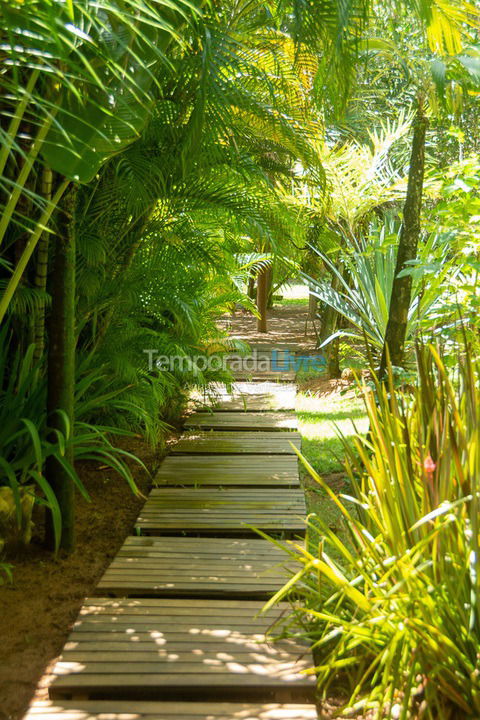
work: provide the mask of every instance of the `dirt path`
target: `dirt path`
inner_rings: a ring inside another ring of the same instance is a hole
[[[228,330],[232,336],[248,342],[272,345],[279,344],[285,344],[294,346],[302,351],[311,351],[315,350],[316,337],[311,321],[307,323],[308,309],[307,305],[301,303],[282,306],[278,305],[268,311],[267,320],[268,333],[258,333],[256,327],[257,321],[255,317],[245,311],[237,310],[233,316],[226,316],[220,324],[223,328]]]

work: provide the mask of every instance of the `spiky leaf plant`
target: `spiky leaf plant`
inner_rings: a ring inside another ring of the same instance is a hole
[[[473,359],[469,347],[462,354],[455,376],[449,376],[435,347],[418,348],[419,385],[411,392],[395,393],[391,373],[388,386],[377,384],[375,391],[363,389],[371,429],[367,439],[357,436],[352,447],[345,442],[346,468],[352,487],[351,496],[337,496],[304,460],[305,466],[342,512],[348,536],[342,540],[319,515],[309,517],[310,539],[305,548],[291,552],[301,564],[294,589],[303,598],[294,612],[302,612],[314,652],[319,687],[324,696],[335,683],[348,693],[347,710],[372,711],[374,717],[444,719],[478,717],[480,712],[480,599],[479,516],[480,428],[478,415],[480,404],[480,364]],[[291,590],[291,582],[271,602]],[[320,527],[323,539],[314,543]]]
[[[49,508],[52,513],[56,547],[58,548],[62,531],[61,518],[58,502],[45,474],[45,461],[53,455],[73,480],[78,491],[88,499],[88,494],[74,467],[65,457],[67,445],[72,445],[75,460],[94,460],[115,470],[130,486],[134,492],[138,492],[133,476],[126,462],[127,458],[143,464],[132,455],[113,445],[112,438],[120,435],[133,434],[114,427],[93,425],[79,418],[72,429],[65,414],[61,413],[63,431],[49,428],[45,405],[46,385],[41,366],[33,360],[34,345],[29,346],[24,356],[12,351],[9,345],[9,328],[5,326],[0,335],[0,487],[9,487],[15,507],[17,527],[22,528],[22,494],[27,493],[38,503]],[[77,384],[77,395],[81,400],[85,379]],[[126,401],[122,404],[125,410],[133,411]],[[115,397],[109,397],[109,402],[115,402]],[[79,402],[80,411],[83,405]]]

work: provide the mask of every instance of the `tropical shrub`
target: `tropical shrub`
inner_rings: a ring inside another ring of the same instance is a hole
[[[313,647],[319,686],[324,696],[335,681],[348,688],[347,708],[362,711],[373,710],[374,717],[448,719],[480,716],[480,575],[479,538],[480,496],[478,485],[480,469],[480,363],[473,359],[469,348],[463,353],[454,375],[449,374],[435,348],[417,350],[418,386],[409,393],[394,392],[392,373],[387,386],[377,384],[376,393],[365,387],[365,401],[371,428],[367,438],[357,437],[352,446],[345,442],[346,468],[353,489],[350,496],[337,496],[304,460],[308,470],[336,504],[345,521],[346,539],[339,537],[321,517],[310,516],[306,549],[297,548],[291,553],[300,563],[300,571],[271,602],[277,601],[293,588],[302,597],[293,617],[301,614]],[[318,544],[318,527],[324,537]]]
[[[66,470],[83,496],[89,497],[74,467],[66,458],[66,449],[69,444],[73,446],[74,460],[94,460],[113,469],[137,492],[136,485],[125,459],[137,460],[133,455],[113,445],[111,436],[133,435],[128,431],[113,427],[94,425],[78,418],[72,428],[62,413],[64,431],[52,430],[49,426],[46,410],[46,382],[40,363],[33,360],[35,346],[30,344],[24,356],[11,350],[9,329],[6,325],[0,336],[0,510],[0,541],[16,535],[16,541],[28,542],[31,534],[31,514],[33,503],[44,505],[51,510],[58,544],[61,532],[61,520],[57,501],[45,473],[46,459],[53,455]],[[82,396],[82,378],[77,384],[77,396]],[[109,397],[106,393],[103,400],[113,402],[116,396]]]
[[[375,357],[382,351],[388,319],[395,270],[399,228],[394,219],[386,219],[383,223],[372,222],[368,239],[352,240],[349,247],[342,249],[340,263],[325,253],[317,251],[336,283],[336,288],[330,280],[316,282],[309,278],[313,294],[323,303],[334,309],[344,320],[345,327],[337,330],[323,341],[323,345],[327,345],[337,337],[346,338],[355,345],[367,343],[369,349]],[[420,272],[414,277],[407,329],[407,341],[411,347],[419,328],[425,329],[438,314],[442,291],[441,283],[445,273],[443,267],[438,267],[436,276],[430,276],[428,284]],[[436,242],[434,237],[426,245],[424,252],[425,256]]]

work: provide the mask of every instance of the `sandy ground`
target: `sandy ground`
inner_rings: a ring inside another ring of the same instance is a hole
[[[308,320],[308,307],[304,304],[291,304],[283,306],[275,306],[267,313],[267,333],[261,333],[257,331],[257,319],[246,311],[238,310],[231,316],[225,316],[220,323],[223,328],[228,330],[231,335],[237,338],[253,344],[268,345],[287,345],[298,350],[311,352],[315,351],[316,337],[312,322]]]

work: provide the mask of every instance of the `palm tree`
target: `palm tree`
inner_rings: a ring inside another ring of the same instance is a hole
[[[388,356],[393,366],[403,366],[405,357],[405,344],[409,312],[412,298],[412,279],[408,266],[416,259],[421,230],[422,199],[425,171],[425,152],[429,115],[440,115],[449,105],[449,113],[455,113],[453,97],[458,97],[457,89],[462,86],[469,90],[478,89],[478,75],[473,68],[470,53],[462,51],[462,44],[471,40],[469,28],[478,26],[480,12],[467,3],[459,2],[453,6],[432,7],[432,17],[438,21],[432,24],[427,35],[429,46],[416,47],[411,37],[401,48],[390,43],[386,44],[378,43],[376,50],[396,58],[407,70],[410,81],[408,90],[414,94],[414,119],[407,192],[403,212],[403,220],[398,249],[395,276],[392,288],[389,314],[380,366],[380,377],[385,376]]]
[[[333,84],[340,99],[346,99],[362,28],[368,23],[367,0],[297,3],[227,2],[204,10],[185,1],[139,0],[25,4],[8,0],[0,6],[6,62],[0,81],[2,117],[9,120],[1,131],[0,180],[4,203],[0,226],[0,241],[5,249],[2,267],[4,293],[0,301],[0,321],[14,308],[12,299],[28,292],[33,277],[29,263],[40,238],[53,237],[53,288],[49,350],[49,406],[53,431],[61,412],[72,427],[75,338],[93,359],[110,340],[117,318],[113,298],[126,297],[134,279],[140,289],[142,268],[155,268],[155,252],[160,257],[167,237],[192,248],[192,240],[208,235],[213,245],[221,234],[222,259],[233,257],[235,250],[264,243],[273,253],[283,238],[303,237],[306,226],[284,201],[284,192],[299,161],[321,184],[322,178],[308,118],[308,103],[318,87],[325,96]],[[51,482],[64,497],[61,510],[69,530],[62,535],[62,547],[69,548],[73,543],[70,477],[58,463],[49,466]],[[77,271],[99,289],[80,288],[83,312],[74,328],[74,276]],[[89,273],[75,261],[87,262],[94,243],[89,243],[85,231],[101,241]],[[182,286],[179,279],[179,301],[187,318],[189,286]],[[146,317],[145,309],[131,301],[131,318]],[[52,192],[37,179],[51,171],[53,175]],[[211,265],[203,264],[206,287],[211,287]],[[226,288],[214,290],[220,307]],[[424,0],[422,8],[435,8],[434,0]],[[41,283],[36,292],[38,300],[45,291]],[[45,245],[37,260],[44,263]],[[53,371],[62,366],[61,377]]]
[[[155,1],[121,5],[107,1],[102,7],[89,3],[38,3],[21,6],[11,1],[3,2],[0,12],[6,60],[0,83],[3,116],[11,119],[2,133],[2,149],[0,153],[0,180],[4,198],[4,205],[0,225],[0,240],[8,243],[8,250],[16,259],[15,269],[8,280],[0,304],[0,321],[4,318],[39,240],[45,232],[52,232],[48,225],[53,213],[60,208],[57,226],[55,272],[52,312],[52,335],[49,350],[49,398],[50,422],[53,430],[60,430],[59,409],[73,426],[75,262],[75,184],[90,181],[108,158],[119,153],[139,136],[151,110],[155,65],[166,62],[165,51],[169,43],[184,41],[178,29],[193,15],[188,6],[171,4],[162,14],[163,5]],[[73,546],[72,476],[53,457],[49,469],[50,484],[56,491],[64,521],[61,544],[66,550]],[[44,197],[37,186],[36,177],[42,165],[55,173],[54,190]],[[58,532],[47,533],[54,544],[58,539]]]

